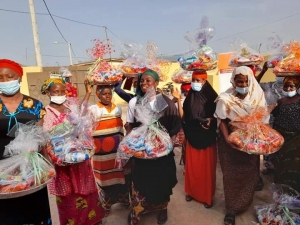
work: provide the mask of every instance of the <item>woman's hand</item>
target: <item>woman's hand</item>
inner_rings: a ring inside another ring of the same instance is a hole
[[[179,88],[172,88],[171,91],[172,96],[176,99],[177,99],[178,102],[180,99],[181,94],[179,90],[177,89]]]
[[[201,125],[203,129],[209,129],[211,122],[213,118],[206,118],[207,122],[204,126],[201,122],[200,125]]]
[[[86,80],[84,81],[85,89],[87,94],[92,94],[93,90],[93,85],[90,85],[88,80]]]
[[[226,140],[226,141],[231,148],[235,149],[240,150],[240,148],[238,146],[231,142],[227,139]]]

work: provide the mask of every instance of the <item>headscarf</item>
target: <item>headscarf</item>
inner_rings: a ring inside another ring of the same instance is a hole
[[[183,104],[184,116],[184,129],[186,137],[190,144],[195,148],[199,149],[203,149],[211,145],[215,141],[216,137],[216,120],[211,122],[211,124],[208,130],[204,129],[200,124],[204,120],[207,118],[213,118],[216,107],[215,101],[218,95],[217,94],[208,81],[207,80],[200,91],[190,90]],[[206,71],[205,73],[201,72],[201,78],[205,77]]]
[[[109,90],[110,88],[113,94],[113,86],[105,85],[98,85],[96,89],[96,95],[100,100],[100,95],[104,89],[108,88]]]
[[[185,92],[189,92],[191,88],[191,83],[184,83],[182,84],[181,85],[181,91]]]
[[[289,82],[289,81],[294,83],[297,88],[299,88],[300,84],[300,76],[292,76],[288,77],[285,77],[283,82],[286,83],[284,82]]]
[[[207,75],[206,71],[202,70],[197,70],[192,73],[192,78],[201,78],[206,80],[207,79]]]
[[[140,83],[141,81],[142,76],[147,75],[152,77],[155,81],[159,82],[159,75],[153,70],[149,69],[147,70],[143,73],[138,75],[137,85],[136,94],[138,98],[142,97],[144,94],[141,89]]]
[[[44,95],[46,94],[46,90],[50,90],[48,89],[53,86],[55,84],[61,84],[65,85],[65,83],[63,79],[57,78],[50,78],[46,80],[45,80],[42,85],[41,89],[41,93]]]
[[[17,73],[21,78],[23,74],[23,68],[18,63],[11,60],[5,59],[0,59],[0,68],[7,68],[11,69]]]
[[[237,92],[236,92],[234,87],[231,89],[219,95],[217,102],[217,106],[215,116],[217,118],[219,123],[221,119],[225,119],[227,118],[233,121],[238,117],[245,116],[250,114],[258,108],[262,107],[266,107],[267,105],[263,91],[259,84],[253,75],[252,71],[249,67],[245,66],[241,66],[234,69],[231,79],[231,82],[234,86],[234,80],[236,75],[243,75],[248,77],[248,86],[249,90],[248,93],[244,99],[239,99],[241,98],[236,97]]]

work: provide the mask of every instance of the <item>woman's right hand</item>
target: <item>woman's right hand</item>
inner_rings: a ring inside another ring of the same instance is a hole
[[[88,80],[86,80],[84,81],[85,89],[87,94],[92,94],[93,90],[93,85],[90,85]]]
[[[178,89],[179,88],[173,88],[172,87],[171,92],[172,95],[175,99],[180,100],[181,93],[180,92]]]

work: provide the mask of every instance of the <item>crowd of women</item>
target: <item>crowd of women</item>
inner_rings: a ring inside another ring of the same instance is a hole
[[[277,103],[273,111],[271,125],[284,137],[285,142],[281,149],[270,157],[265,159],[267,173],[274,172],[274,183],[286,184],[300,192],[299,154],[300,126],[299,110],[300,106],[300,77],[287,77],[274,82],[260,85],[259,82],[266,69],[256,76],[251,68],[244,66],[234,68],[231,79],[232,88],[218,96],[208,81],[206,71],[194,71],[192,75],[192,83],[182,85],[182,95],[177,89],[173,90],[173,100],[164,95],[162,96],[167,105],[158,121],[163,126],[174,143],[182,128],[185,136],[184,142],[185,182],[186,201],[195,200],[204,204],[205,209],[213,207],[213,199],[216,187],[216,167],[218,154],[223,174],[226,214],[224,220],[224,225],[235,225],[235,215],[245,210],[251,205],[255,191],[262,190],[263,184],[260,175],[259,156],[238,151],[236,146],[227,140],[234,128],[229,123],[239,117],[251,114],[255,108]],[[159,75],[152,70],[147,70],[133,81],[135,95],[128,94],[121,89],[121,84],[115,87],[117,93],[129,103],[125,127],[121,118],[122,108],[112,103],[113,86],[97,86],[96,93],[99,100],[97,104],[89,106],[88,110],[93,116],[95,123],[93,134],[95,153],[92,159],[77,164],[65,166],[55,166],[56,176],[48,186],[50,193],[56,196],[60,224],[78,225],[101,224],[104,217],[109,215],[112,205],[116,203],[120,203],[131,209],[127,219],[129,224],[134,225],[138,224],[143,214],[152,211],[157,211],[157,224],[164,224],[168,218],[167,208],[173,189],[177,183],[176,168],[173,151],[167,155],[151,161],[132,157],[123,169],[116,167],[116,156],[119,144],[125,136],[141,124],[135,117],[135,108],[146,93],[158,87]],[[64,80],[57,78],[48,78],[41,88],[41,93],[49,96],[50,104],[44,108],[41,102],[19,92],[23,73],[22,67],[17,63],[3,58],[0,62],[0,120],[2,125],[0,129],[0,161],[5,147],[13,139],[6,135],[16,123],[26,123],[34,120],[50,132],[54,126],[67,120],[66,115],[69,109],[65,104],[66,100]],[[51,224],[47,187],[34,193],[20,198],[0,200],[0,225],[33,224]],[[94,88],[85,82],[86,92],[82,105],[87,103]],[[155,96],[162,94],[157,92],[150,104],[152,108],[156,103]],[[265,117],[262,122],[268,124],[270,117]],[[33,104],[24,104],[30,100]]]

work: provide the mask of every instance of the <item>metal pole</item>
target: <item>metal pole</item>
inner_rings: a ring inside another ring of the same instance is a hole
[[[70,61],[70,65],[73,65],[72,58],[71,45],[71,44],[69,41],[68,44],[69,55]]]
[[[29,6],[31,18],[32,26],[33,35],[35,48],[35,53],[37,66],[42,67],[42,60],[40,48],[38,33],[37,23],[36,21],[34,5],[34,0],[29,0]]]

